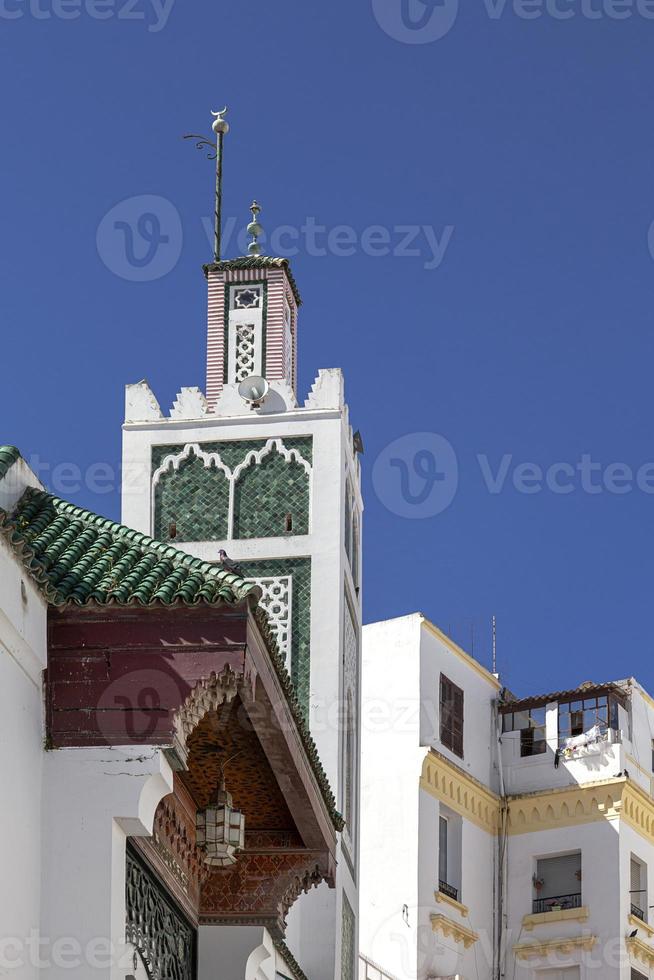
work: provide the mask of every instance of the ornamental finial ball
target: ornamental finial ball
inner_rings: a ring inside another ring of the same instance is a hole
[[[228,133],[230,128],[228,122],[223,118],[227,111],[227,106],[224,109],[217,112],[213,112],[211,113],[215,118],[212,124],[212,130],[218,135],[224,135]]]

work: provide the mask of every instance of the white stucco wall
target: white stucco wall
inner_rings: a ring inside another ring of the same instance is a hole
[[[47,976],[53,980],[87,980],[90,975],[99,980],[123,980],[131,970],[131,957],[125,945],[125,851],[127,836],[151,835],[155,811],[161,799],[172,790],[172,772],[162,752],[149,746],[130,746],[125,748],[66,749],[46,752],[43,759],[43,798],[42,825],[45,844],[42,855],[41,934],[44,940],[43,953],[49,960]]]
[[[621,923],[619,871],[620,836],[626,832],[618,820],[601,820],[576,826],[508,836],[508,858],[507,903],[508,907],[507,942],[509,949],[506,966],[510,975],[515,966],[517,978],[531,979],[533,969],[579,964],[583,975],[600,977],[604,980],[619,980],[620,966],[613,961],[627,925],[626,918]],[[580,884],[583,906],[588,908],[589,916],[585,922],[561,921],[538,924],[531,932],[523,927],[524,916],[531,914],[534,893],[532,877],[536,869],[536,859],[552,856],[577,850],[581,851],[582,878]],[[555,962],[546,958],[514,963],[511,947],[516,944],[544,941],[569,936],[578,936],[583,933],[596,936],[598,941],[592,951],[558,954]]]
[[[417,929],[421,918],[418,890],[419,782],[425,752],[419,745],[420,687],[420,618],[416,614],[402,618],[364,626],[363,634],[362,691],[362,741],[360,951],[399,978],[415,976]]]
[[[423,617],[421,627],[421,744],[435,748],[471,776],[494,790],[498,788],[495,720],[492,705],[497,698],[500,686],[493,676]],[[462,759],[440,741],[439,693],[441,672],[464,691],[464,751]]]
[[[0,784],[2,788],[2,803],[0,807],[0,866],[2,870],[2,885],[0,889],[0,976],[7,974],[19,980],[31,980],[38,975],[37,967],[30,962],[29,942],[38,931],[41,877],[41,771],[43,751],[42,672],[46,663],[46,605],[4,539],[0,537]]]
[[[430,746],[487,785],[496,778],[493,759],[491,703],[497,692],[497,682],[418,614],[364,626],[362,772],[361,952],[399,980],[454,975],[475,976],[486,954],[492,961],[493,883],[496,838],[467,819],[455,816],[452,845],[459,856],[460,870],[455,872],[461,901],[469,909],[466,915],[434,899],[439,884],[438,833],[441,805],[435,797],[419,787],[422,767]],[[464,690],[464,759],[458,758],[440,743],[439,692],[441,671]],[[479,934],[480,941],[468,950],[449,937],[432,932],[431,915],[443,912]]]

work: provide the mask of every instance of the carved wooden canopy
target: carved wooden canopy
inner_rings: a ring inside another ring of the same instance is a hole
[[[48,736],[52,746],[155,744],[163,748],[175,770],[174,791],[162,800],[156,813],[152,838],[135,839],[135,844],[194,922],[264,924],[277,936],[283,935],[286,913],[300,893],[323,881],[334,886],[337,815],[323,773],[280,669],[253,612],[245,605],[227,610],[216,606],[124,608],[67,607],[50,611],[47,683]],[[195,840],[196,812],[205,808],[214,796],[222,768],[234,807],[245,815],[245,846],[231,868],[209,868]]]

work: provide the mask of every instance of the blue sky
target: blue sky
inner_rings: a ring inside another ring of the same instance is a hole
[[[653,470],[640,469],[654,460],[652,388],[654,283],[654,116],[654,6],[643,0],[555,0],[529,2],[404,0],[232,2],[121,0],[0,0],[0,79],[3,90],[2,214],[2,439],[49,465],[119,463],[124,384],[146,376],[166,411],[181,385],[204,385],[205,291],[200,265],[211,256],[204,223],[211,209],[211,165],[180,136],[208,130],[210,108],[231,107],[225,170],[225,217],[244,226],[253,195],[262,203],[266,229],[296,228],[294,271],[302,292],[300,390],[306,392],[318,367],[343,367],[352,419],[365,438],[365,621],[421,610],[488,663],[491,614],[498,618],[499,663],[504,681],[520,694],[632,674],[654,690],[651,631]],[[162,235],[171,231],[159,278],[129,279],[101,221],[118,203],[128,224],[144,194],[158,199]],[[119,517],[118,491],[99,494],[73,479],[67,497],[111,517]],[[306,229],[313,222],[326,228],[313,243]]]

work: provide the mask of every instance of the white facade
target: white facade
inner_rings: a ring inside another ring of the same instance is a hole
[[[41,816],[43,745],[44,731],[42,707],[42,672],[46,663],[46,603],[30,578],[20,567],[5,540],[0,538],[0,743],[0,769],[2,780],[2,806],[0,812],[0,865],[3,870],[3,885],[0,889],[0,976],[16,964],[15,976],[23,980],[36,976],[36,971],[28,966],[28,943],[40,921],[42,833]],[[11,507],[21,494],[26,481],[35,486],[36,480],[20,459],[0,483],[0,507]]]
[[[421,616],[417,614],[364,627],[362,730],[361,980],[379,980],[379,971],[398,980],[437,978],[541,980],[621,979],[654,976],[654,925],[649,925],[654,863],[654,805],[652,763],[654,701],[634,679],[519,701],[500,687],[499,681]],[[452,705],[462,706],[462,743],[452,718]]]

